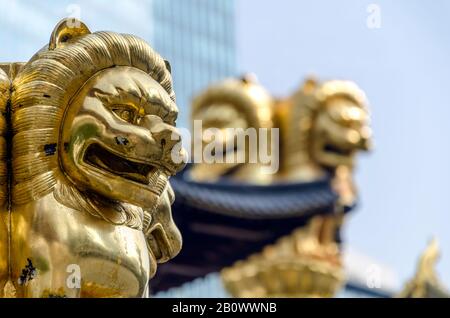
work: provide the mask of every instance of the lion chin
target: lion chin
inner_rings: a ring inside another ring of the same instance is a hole
[[[182,169],[186,160],[186,152],[181,146],[181,138],[175,126],[178,111],[175,101],[169,65],[144,41],[133,36],[108,32],[93,33],[80,21],[75,29],[71,21],[64,20],[55,27],[49,44],[25,64],[12,83],[11,110],[13,127],[11,237],[11,274],[9,278],[19,297],[139,297],[147,296],[149,279],[155,274],[157,264],[170,260],[180,251],[182,242],[180,233],[171,216],[171,206],[174,196],[168,179]]]

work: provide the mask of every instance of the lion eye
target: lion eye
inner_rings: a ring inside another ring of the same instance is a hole
[[[125,121],[130,122],[134,120],[134,112],[128,109],[120,108],[117,108],[113,109],[113,111],[118,117]]]
[[[128,121],[131,119],[131,112],[127,110],[125,110],[121,112],[120,117],[125,120]]]

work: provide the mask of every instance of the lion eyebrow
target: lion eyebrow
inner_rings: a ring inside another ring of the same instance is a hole
[[[163,121],[174,126],[178,115],[178,109],[174,101],[169,97],[163,95],[157,88],[151,88],[146,90],[136,83],[136,87],[130,90],[119,87],[114,87],[114,93],[110,92],[105,92],[96,88],[93,95],[101,100],[105,104],[120,104],[127,100],[134,100],[139,108],[144,108],[147,113],[159,116],[163,119]]]
[[[144,102],[148,105],[153,106],[153,105],[157,106],[156,112],[162,119],[166,121],[173,122],[177,119],[178,112],[177,108],[175,104],[171,99],[166,96],[162,95],[159,90],[152,88],[143,96]]]
[[[143,101],[144,106],[150,107],[150,112],[160,117],[166,122],[174,126],[178,115],[178,109],[174,101],[167,95],[161,94],[160,90],[155,88],[145,89],[139,82],[135,81],[135,83],[139,90],[141,97],[141,101]]]

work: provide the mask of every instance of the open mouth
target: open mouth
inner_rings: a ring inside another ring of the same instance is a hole
[[[97,144],[91,144],[88,148],[85,154],[84,160],[91,165],[101,169],[110,173],[141,184],[148,185],[150,181],[158,177],[161,169],[147,163],[141,163],[127,159],[127,158],[119,156],[111,152]]]
[[[352,154],[352,150],[340,148],[331,144],[325,144],[324,149],[324,151],[342,156],[349,156]]]

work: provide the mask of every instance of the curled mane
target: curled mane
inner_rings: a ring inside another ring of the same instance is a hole
[[[222,104],[226,104],[244,115],[250,127],[260,128],[264,127],[267,128],[272,127],[272,112],[271,108],[272,100],[268,93],[258,84],[234,79],[229,79],[211,86],[193,99],[192,110],[192,117],[194,120],[198,118],[198,113],[205,110],[212,105]]]
[[[367,109],[367,100],[365,94],[357,85],[350,81],[336,80],[327,81],[323,83],[318,83],[313,79],[308,79],[300,89],[286,102],[282,102],[278,113],[282,113],[282,120],[284,120],[284,127],[287,127],[283,137],[283,155],[285,159],[284,167],[296,166],[298,163],[308,159],[310,155],[310,143],[313,138],[312,133],[316,118],[319,113],[326,110],[325,107],[326,103],[332,99],[340,97],[350,100],[363,109]]]
[[[13,158],[12,163],[14,180],[12,186],[12,203],[17,204],[24,204],[37,199],[51,192],[56,184],[57,177],[61,172],[58,156],[58,148],[64,146],[60,144],[60,127],[65,112],[72,98],[88,79],[103,70],[117,66],[129,66],[137,68],[147,73],[165,89],[174,102],[175,96],[172,86],[172,78],[166,62],[147,44],[141,39],[134,36],[109,32],[95,32],[75,37],[62,45],[54,48],[46,47],[40,51],[25,65],[12,84],[12,94],[11,98],[13,139]]]
[[[10,94],[10,81],[7,75],[0,69],[0,206],[6,202],[7,194],[7,175],[6,154],[7,150],[5,137],[7,129],[6,115],[7,109],[7,104],[9,100]]]

